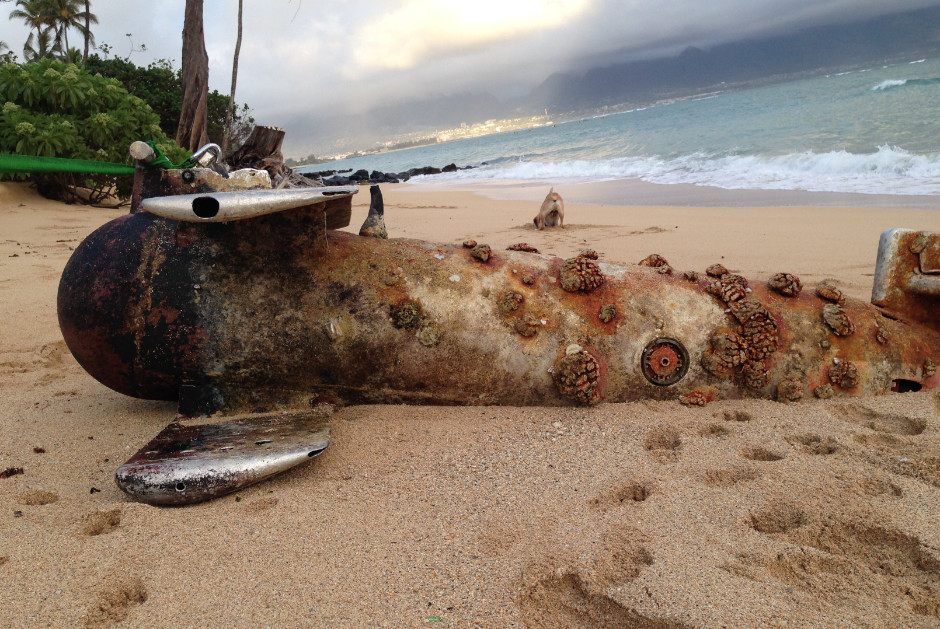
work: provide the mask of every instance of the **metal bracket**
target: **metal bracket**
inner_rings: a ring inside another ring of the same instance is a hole
[[[940,233],[895,228],[883,232],[880,239],[872,296],[872,303],[896,315],[925,324],[935,329],[940,329]]]

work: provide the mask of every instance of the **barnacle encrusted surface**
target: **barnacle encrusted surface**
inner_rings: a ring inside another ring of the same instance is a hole
[[[394,325],[398,328],[411,330],[416,329],[422,322],[423,316],[420,305],[413,301],[407,300],[396,305],[392,306],[390,312]]]
[[[561,268],[560,277],[561,288],[569,292],[590,292],[602,285],[605,279],[598,264],[594,261],[596,254],[594,259],[583,254],[564,260]]]
[[[741,368],[741,376],[744,383],[747,388],[753,390],[760,390],[767,386],[769,379],[769,373],[762,361],[755,360],[746,362]]]
[[[533,314],[526,314],[515,321],[514,328],[519,334],[525,337],[531,337],[536,335],[541,324],[541,323]]]
[[[780,381],[777,390],[777,400],[783,402],[795,402],[802,399],[804,386],[802,381],[795,377],[790,377]]]
[[[715,397],[705,390],[697,389],[687,393],[689,394],[680,395],[678,399],[681,404],[688,406],[703,407],[711,401]]]
[[[692,282],[696,282],[699,278],[699,273],[695,271],[686,271],[682,273],[684,278],[685,279]]]
[[[713,277],[720,277],[729,273],[729,271],[726,267],[721,264],[713,264],[706,269],[706,274]]]
[[[507,291],[502,294],[498,304],[499,310],[503,313],[509,313],[518,310],[520,306],[524,303],[524,297],[520,293],[512,291]]]
[[[599,366],[595,358],[579,345],[573,344],[567,347],[563,356],[556,360],[553,369],[553,379],[560,393],[567,398],[584,405],[593,405],[600,402],[600,393],[597,388],[599,375]]]
[[[830,303],[823,306],[822,316],[825,322],[836,335],[841,336],[847,336],[855,333],[855,326],[843,307],[834,303]]]
[[[600,320],[605,323],[608,323],[616,317],[617,313],[616,307],[612,304],[606,304],[601,307],[598,315]]]
[[[841,361],[830,367],[828,376],[830,381],[841,388],[846,389],[854,388],[858,384],[859,378],[859,373],[857,368],[851,361]]]
[[[814,291],[818,296],[826,300],[843,306],[845,302],[845,298],[841,290],[827,282],[819,284]]]
[[[772,289],[785,296],[796,296],[802,291],[802,283],[798,277],[789,273],[776,273],[769,279],[768,284]]]
[[[777,350],[777,327],[775,322],[763,305],[755,299],[750,298],[728,304],[732,313],[742,326],[742,335],[747,350],[748,360],[761,360]]]
[[[888,331],[882,326],[876,324],[876,329],[875,334],[877,342],[881,344],[886,344],[890,339],[890,335]]]
[[[479,244],[472,247],[471,255],[482,262],[487,262],[491,256],[492,252],[490,246],[485,244]]]
[[[744,299],[747,295],[747,280],[739,275],[726,273],[721,276],[709,282],[706,286],[706,291],[717,297],[721,300],[729,304]]]
[[[831,399],[834,395],[833,387],[829,384],[821,384],[814,389],[813,392],[816,397],[820,399]]]
[[[440,330],[433,324],[428,324],[424,326],[417,332],[416,337],[421,344],[426,347],[435,347],[440,341]]]
[[[670,266],[667,260],[662,256],[658,254],[652,254],[641,260],[638,264],[639,266],[654,267],[668,267]]]
[[[935,362],[931,359],[927,358],[924,363],[923,368],[923,372],[925,377],[933,377],[936,373],[936,366]]]
[[[535,253],[539,253],[538,249],[524,242],[520,243],[513,244],[507,247],[507,250],[514,251],[528,252]]]
[[[599,254],[595,250],[591,249],[584,249],[579,252],[579,256],[593,260],[598,260]]]

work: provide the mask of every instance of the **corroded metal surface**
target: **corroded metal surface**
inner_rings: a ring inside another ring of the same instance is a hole
[[[872,303],[909,320],[919,322],[940,331],[940,233],[897,229],[884,231],[880,239],[872,297]]]
[[[328,446],[330,435],[330,421],[327,415],[312,410],[307,412],[281,413],[230,418],[222,423],[199,425],[171,424],[116,470],[115,479],[121,489],[137,499],[151,504],[170,505],[192,504],[227,494],[270,477],[313,458]]]
[[[324,394],[361,402],[535,405],[589,404],[646,398],[698,400],[752,396],[791,401],[814,395],[871,395],[938,386],[940,335],[927,327],[887,316],[873,305],[846,299],[840,305],[814,291],[798,290],[798,278],[784,274],[772,284],[753,283],[714,266],[704,274],[675,272],[665,261],[649,266],[616,266],[600,262],[592,251],[568,260],[527,252],[436,245],[418,241],[365,238],[345,232],[317,233],[308,208],[223,224],[182,223],[141,213],[116,220],[92,235],[77,249],[64,274],[60,292],[60,322],[70,349],[92,375],[118,391],[143,397],[180,398],[183,413],[262,411],[306,406],[312,397]]]

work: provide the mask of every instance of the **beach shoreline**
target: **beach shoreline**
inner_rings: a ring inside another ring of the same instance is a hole
[[[95,382],[73,359],[59,334],[55,303],[59,276],[73,248],[94,229],[127,211],[64,205],[43,199],[23,184],[0,183],[0,382],[6,410],[0,418],[0,470],[22,469],[0,480],[0,574],[0,627],[248,627],[252,626],[525,627],[937,627],[940,618],[940,398],[934,391],[784,404],[763,399],[719,400],[699,409],[664,400],[568,408],[510,407],[349,406],[335,413],[330,448],[309,463],[231,496],[186,508],[158,508],[133,502],[113,484],[113,471],[174,418],[176,404],[125,397]],[[813,205],[761,205],[745,190],[735,204],[684,206],[689,191],[633,192],[631,200],[653,199],[648,205],[595,203],[613,194],[604,184],[554,186],[566,200],[565,228],[536,231],[531,223],[548,185],[415,184],[382,185],[389,236],[456,244],[471,238],[499,250],[521,241],[563,258],[589,247],[598,251],[602,262],[632,263],[659,252],[678,270],[702,270],[716,261],[758,282],[781,270],[799,275],[806,287],[828,278],[851,296],[869,300],[879,233],[890,226],[940,231],[936,206],[829,206],[812,192]],[[370,204],[365,185],[355,197],[350,231],[357,232]]]

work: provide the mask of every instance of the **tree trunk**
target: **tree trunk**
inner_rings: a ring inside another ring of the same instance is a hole
[[[182,80],[183,88],[181,112],[176,139],[178,145],[193,152],[208,142],[207,127],[208,69],[208,57],[205,46],[203,24],[203,0],[186,0],[184,24],[182,36]]]
[[[271,177],[273,185],[277,186],[282,179],[290,174],[291,170],[285,166],[281,148],[285,135],[285,130],[274,127],[255,126],[248,138],[242,146],[232,154],[228,160],[233,169],[250,168],[267,170]]]
[[[90,0],[85,0],[85,23],[84,44],[83,61],[87,61],[89,53],[90,31]]]
[[[235,98],[237,74],[239,57],[242,38],[243,24],[243,0],[239,0],[238,11],[237,38],[233,61],[232,74],[230,97],[227,110],[223,134],[222,154],[226,155],[229,150],[235,103]]]

